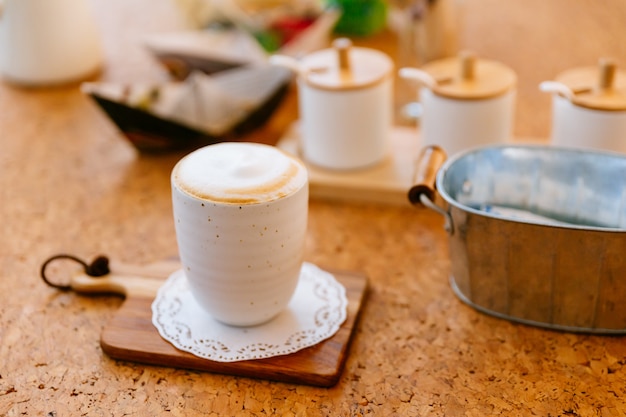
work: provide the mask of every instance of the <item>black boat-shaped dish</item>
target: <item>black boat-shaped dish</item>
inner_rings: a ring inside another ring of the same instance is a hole
[[[268,65],[238,67],[210,75],[195,70],[184,81],[174,81],[154,86],[138,85],[124,85],[108,83],[84,83],[81,90],[91,97],[136,148],[143,152],[157,153],[196,148],[214,143],[232,140],[264,125],[285,97],[293,74],[286,69]]]

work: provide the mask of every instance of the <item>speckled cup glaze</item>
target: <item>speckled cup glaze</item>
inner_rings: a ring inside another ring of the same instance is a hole
[[[252,326],[269,321],[287,306],[297,286],[302,263],[308,216],[308,182],[306,169],[300,161],[271,146],[248,143],[221,143],[196,150],[179,161],[171,175],[174,219],[180,258],[192,292],[199,304],[214,318],[226,324],[237,326]]]

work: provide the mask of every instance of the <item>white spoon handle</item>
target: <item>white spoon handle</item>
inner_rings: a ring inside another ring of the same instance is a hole
[[[555,93],[560,94],[566,98],[571,101],[574,99],[575,95],[573,91],[569,87],[564,84],[560,82],[554,81],[545,81],[540,83],[539,88],[542,92]]]

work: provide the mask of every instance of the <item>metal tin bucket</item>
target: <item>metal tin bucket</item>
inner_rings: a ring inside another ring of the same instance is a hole
[[[426,147],[421,154],[415,185],[409,192],[409,198],[414,204],[425,205],[442,213],[446,219],[452,268],[450,280],[453,289],[460,299],[480,311],[517,322],[555,329],[578,332],[626,334],[626,155],[540,146],[519,146],[503,145],[483,147],[464,152],[447,161],[444,152],[438,147]]]

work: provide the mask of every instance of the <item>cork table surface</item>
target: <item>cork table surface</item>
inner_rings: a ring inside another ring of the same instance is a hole
[[[87,258],[102,253],[119,262],[142,265],[177,255],[171,212],[169,174],[182,153],[151,156],[138,153],[77,85],[40,89],[22,88],[0,80],[0,416],[115,416],[272,415],[295,416],[358,415],[449,416],[522,415],[557,416],[617,416],[626,414],[626,342],[625,338],[562,333],[515,324],[479,313],[458,300],[447,283],[451,262],[442,218],[436,213],[407,206],[311,200],[305,260],[339,270],[360,271],[368,277],[368,294],[354,331],[343,372],[335,386],[325,388],[114,360],[101,350],[100,333],[124,302],[118,295],[81,295],[48,288],[39,277],[40,264],[49,256],[63,251]],[[550,97],[538,90],[538,84],[569,68],[594,65],[600,57],[614,57],[619,67],[626,67],[626,2],[607,0],[600,5],[586,0],[463,0],[459,24],[459,46],[510,65],[519,74],[515,130],[516,137],[548,138],[550,123]],[[123,82],[166,80],[167,75],[142,46],[142,36],[184,28],[188,23],[168,0],[90,0],[103,42],[106,60],[100,79]],[[294,88],[268,124],[245,139],[274,144],[298,117],[296,92]],[[354,38],[354,42],[397,54],[394,34],[387,31],[369,38]]]

